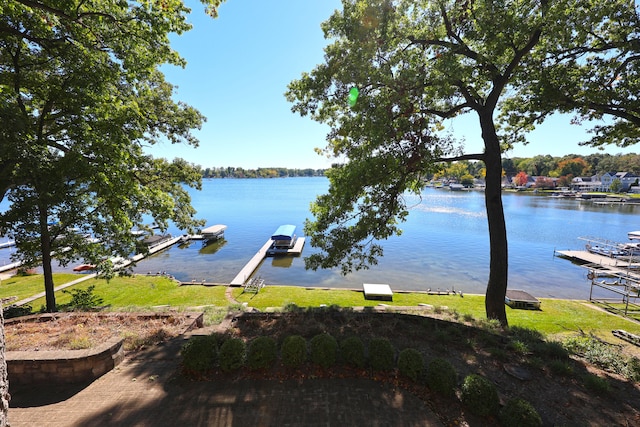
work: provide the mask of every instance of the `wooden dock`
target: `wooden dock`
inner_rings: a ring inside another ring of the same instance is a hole
[[[595,254],[585,250],[567,250],[563,251],[555,251],[555,255],[579,262],[591,264],[595,264],[611,268],[629,269],[630,268],[640,268],[640,262],[631,262],[623,257],[618,258]],[[639,258],[635,257],[636,261]]]
[[[230,283],[230,286],[243,286],[245,283],[257,268],[266,256],[267,252],[273,242],[270,238],[258,251],[242,269]]]

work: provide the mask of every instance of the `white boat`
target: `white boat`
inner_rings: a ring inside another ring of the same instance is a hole
[[[628,238],[631,240],[640,240],[640,231],[632,231],[628,232]]]

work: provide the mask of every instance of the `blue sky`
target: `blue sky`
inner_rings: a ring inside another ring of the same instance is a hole
[[[208,118],[201,130],[194,132],[201,142],[198,148],[160,143],[148,151],[155,156],[169,158],[181,157],[203,167],[244,167],[327,168],[332,160],[317,154],[313,148],[325,146],[328,127],[291,112],[291,105],[283,97],[288,83],[323,62],[323,47],[327,45],[319,25],[341,6],[340,0],[228,0],[219,8],[219,16],[216,20],[205,15],[201,4],[193,0],[186,0],[192,11],[190,18],[193,28],[190,32],[172,38],[172,45],[187,61],[187,68],[163,67],[167,80],[177,86],[175,98],[196,108]],[[597,150],[578,146],[578,142],[587,138],[584,128],[569,124],[569,117],[555,117],[530,135],[531,143],[507,153],[508,157],[530,157],[540,154],[559,156],[572,153],[587,154]],[[466,152],[481,152],[482,144],[475,114],[469,114],[454,124],[454,135],[465,139]],[[616,154],[624,151],[617,147],[609,147],[606,152]]]

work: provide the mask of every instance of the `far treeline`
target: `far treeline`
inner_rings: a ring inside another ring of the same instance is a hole
[[[325,176],[325,169],[313,169],[309,168],[305,169],[271,168],[246,169],[239,167],[220,167],[218,168],[206,168],[202,169],[203,178],[274,178],[297,177],[308,177]]]
[[[635,153],[614,155],[602,153],[598,153],[585,156],[573,154],[560,157],[554,157],[550,155],[540,155],[530,158],[519,157],[503,158],[502,165],[504,176],[514,176],[521,172],[525,173],[529,176],[541,176],[557,178],[566,177],[570,180],[572,177],[583,176],[601,175],[608,172],[630,172],[640,176],[640,155]],[[270,168],[246,169],[239,167],[218,167],[202,169],[203,178],[273,178],[296,177],[310,177],[325,176],[326,169],[304,169]],[[475,178],[484,178],[484,163],[479,161],[460,161],[449,164],[440,174],[434,177],[445,177],[461,179],[465,174]]]
[[[573,177],[588,177],[596,175],[601,176],[608,172],[630,172],[640,176],[640,155],[634,153],[613,155],[600,153],[584,156],[572,154],[560,157],[554,157],[550,155],[540,155],[530,158],[515,157],[502,159],[503,176],[512,177],[521,174],[532,177],[543,177],[558,178],[558,186],[570,186]],[[460,161],[448,164],[440,173],[436,173],[433,178],[440,178],[455,179],[462,183],[467,181],[472,182],[474,178],[484,179],[485,171],[483,162],[477,161]]]

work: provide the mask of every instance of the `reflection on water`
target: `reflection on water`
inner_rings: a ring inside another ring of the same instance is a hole
[[[272,261],[271,263],[272,267],[283,268],[290,268],[293,264],[294,257],[292,256],[274,256],[276,257],[272,257]]]
[[[203,254],[212,255],[219,251],[227,242],[226,239],[219,239],[214,241],[204,241],[200,244],[201,246],[199,250],[199,254]]]

